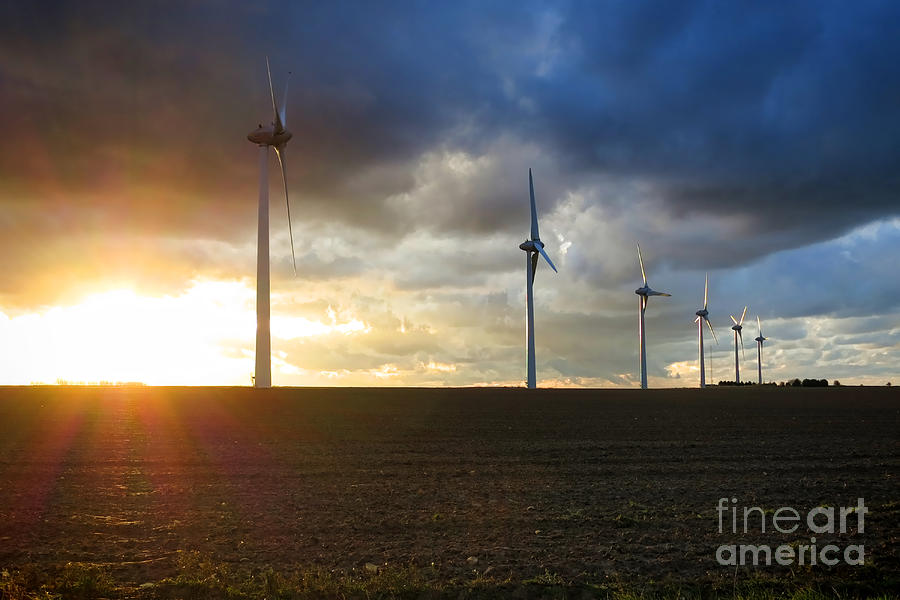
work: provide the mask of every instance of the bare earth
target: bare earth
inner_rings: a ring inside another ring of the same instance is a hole
[[[32,564],[52,569],[71,561],[104,564],[118,581],[135,585],[174,576],[177,551],[195,551],[236,567],[364,569],[365,564],[431,567],[445,578],[464,578],[489,569],[490,576],[518,581],[548,573],[568,581],[713,581],[753,575],[754,569],[718,566],[714,553],[721,543],[810,543],[805,525],[795,534],[719,534],[716,507],[719,497],[738,498],[737,506],[794,507],[803,515],[814,506],[854,506],[861,496],[869,509],[862,534],[852,517],[848,533],[818,536],[818,545],[865,544],[866,567],[758,567],[755,572],[776,577],[853,578],[859,574],[900,575],[900,390],[890,388],[638,390],[404,389],[66,388],[0,388],[0,569]]]

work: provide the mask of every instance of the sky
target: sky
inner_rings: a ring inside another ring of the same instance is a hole
[[[118,381],[170,384],[248,385],[253,372],[258,152],[245,135],[273,118],[265,67],[267,55],[279,98],[290,70],[286,121],[294,136],[285,150],[298,275],[292,273],[286,211],[274,153],[269,158],[271,211],[273,378],[274,385],[523,385],[525,374],[525,255],[517,246],[529,235],[528,169],[533,168],[542,238],[560,273],[539,266],[535,284],[538,381],[543,386],[636,387],[639,382],[636,288],[642,284],[635,245],[641,243],[651,287],[673,295],[650,300],[647,315],[648,368],[651,387],[697,386],[696,310],[701,309],[705,273],[710,278],[711,380],[734,379],[731,321],[746,306],[744,380],[756,375],[756,316],[764,327],[764,379],[825,378],[846,384],[900,382],[900,74],[900,3],[800,1],[766,5],[754,2],[217,2],[190,2],[0,2],[0,266],[0,384]]]

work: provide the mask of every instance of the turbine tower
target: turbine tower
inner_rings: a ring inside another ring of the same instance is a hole
[[[768,339],[761,334],[761,325],[760,321],[759,316],[757,316],[758,326],[758,330],[759,336],[754,340],[757,342],[758,358],[758,382],[761,386],[763,382],[762,375],[762,352],[763,342]]]
[[[519,245],[520,249],[526,252],[526,326],[527,348],[527,388],[536,388],[535,344],[534,333],[534,320],[533,285],[539,255],[543,257],[552,269],[557,272],[556,268],[545,251],[544,244],[539,237],[538,224],[532,173],[530,168],[529,170],[530,205],[531,209],[531,238]]]
[[[708,272],[705,280],[704,303],[703,308],[695,313],[698,317],[694,320],[698,325],[699,349],[700,387],[705,389],[706,385],[704,355],[704,333],[703,326],[704,320],[718,345],[717,337],[711,324],[708,318],[708,313],[707,309],[708,303]]]
[[[645,312],[649,296],[671,296],[670,294],[653,290],[649,287],[644,267],[640,246],[638,243],[637,248],[643,281],[643,286],[635,290],[635,294],[639,295],[639,338],[641,369],[641,388],[646,390],[647,384],[646,350],[645,329]]]
[[[266,58],[267,72],[274,119],[270,125],[264,126],[260,124],[258,128],[250,132],[247,137],[251,142],[259,146],[259,162],[260,170],[258,216],[257,287],[256,307],[257,311],[256,351],[254,383],[256,388],[267,388],[271,386],[270,290],[268,168],[269,147],[273,148],[280,164],[285,195],[294,274],[296,275],[296,266],[293,244],[285,165],[285,146],[292,136],[291,132],[286,129],[286,113],[287,81],[281,106],[278,105],[274,92],[268,58]]]
[[[731,327],[734,332],[735,371],[735,383],[740,385],[739,359],[738,356],[738,343],[739,339],[742,353],[743,355],[744,348],[742,338],[742,323],[745,317],[748,308],[746,305],[739,321],[732,315],[729,315],[734,323],[735,324]]]

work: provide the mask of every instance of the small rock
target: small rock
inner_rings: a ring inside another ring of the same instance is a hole
[[[469,556],[466,560],[467,564],[471,566],[477,565],[478,563],[478,558],[474,556]]]
[[[366,562],[364,567],[366,572],[374,574],[376,574],[380,571],[380,567],[377,565],[373,563],[369,562]]]
[[[493,566],[489,566],[483,571],[482,576],[486,577],[487,576],[494,570],[494,567]]]
[[[140,589],[149,589],[155,587],[156,584],[149,582],[145,583],[144,583],[139,586]]]

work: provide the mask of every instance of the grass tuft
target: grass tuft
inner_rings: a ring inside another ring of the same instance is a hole
[[[461,577],[449,577],[433,566],[384,566],[374,572],[363,569],[346,571],[311,568],[282,572],[269,567],[236,566],[220,563],[201,553],[181,551],[176,558],[176,571],[174,576],[135,588],[117,584],[101,566],[87,563],[68,563],[54,574],[39,572],[32,566],[0,570],[0,600],[79,600],[106,599],[149,600],[153,599],[216,600],[458,600],[589,598],[612,600],[809,600],[836,598],[843,600],[900,600],[895,590],[900,589],[896,577],[875,572],[854,582],[794,581],[757,576],[741,581],[681,581],[641,584],[627,580],[610,579],[602,573],[586,574],[571,580],[549,569],[522,582],[477,574]]]

